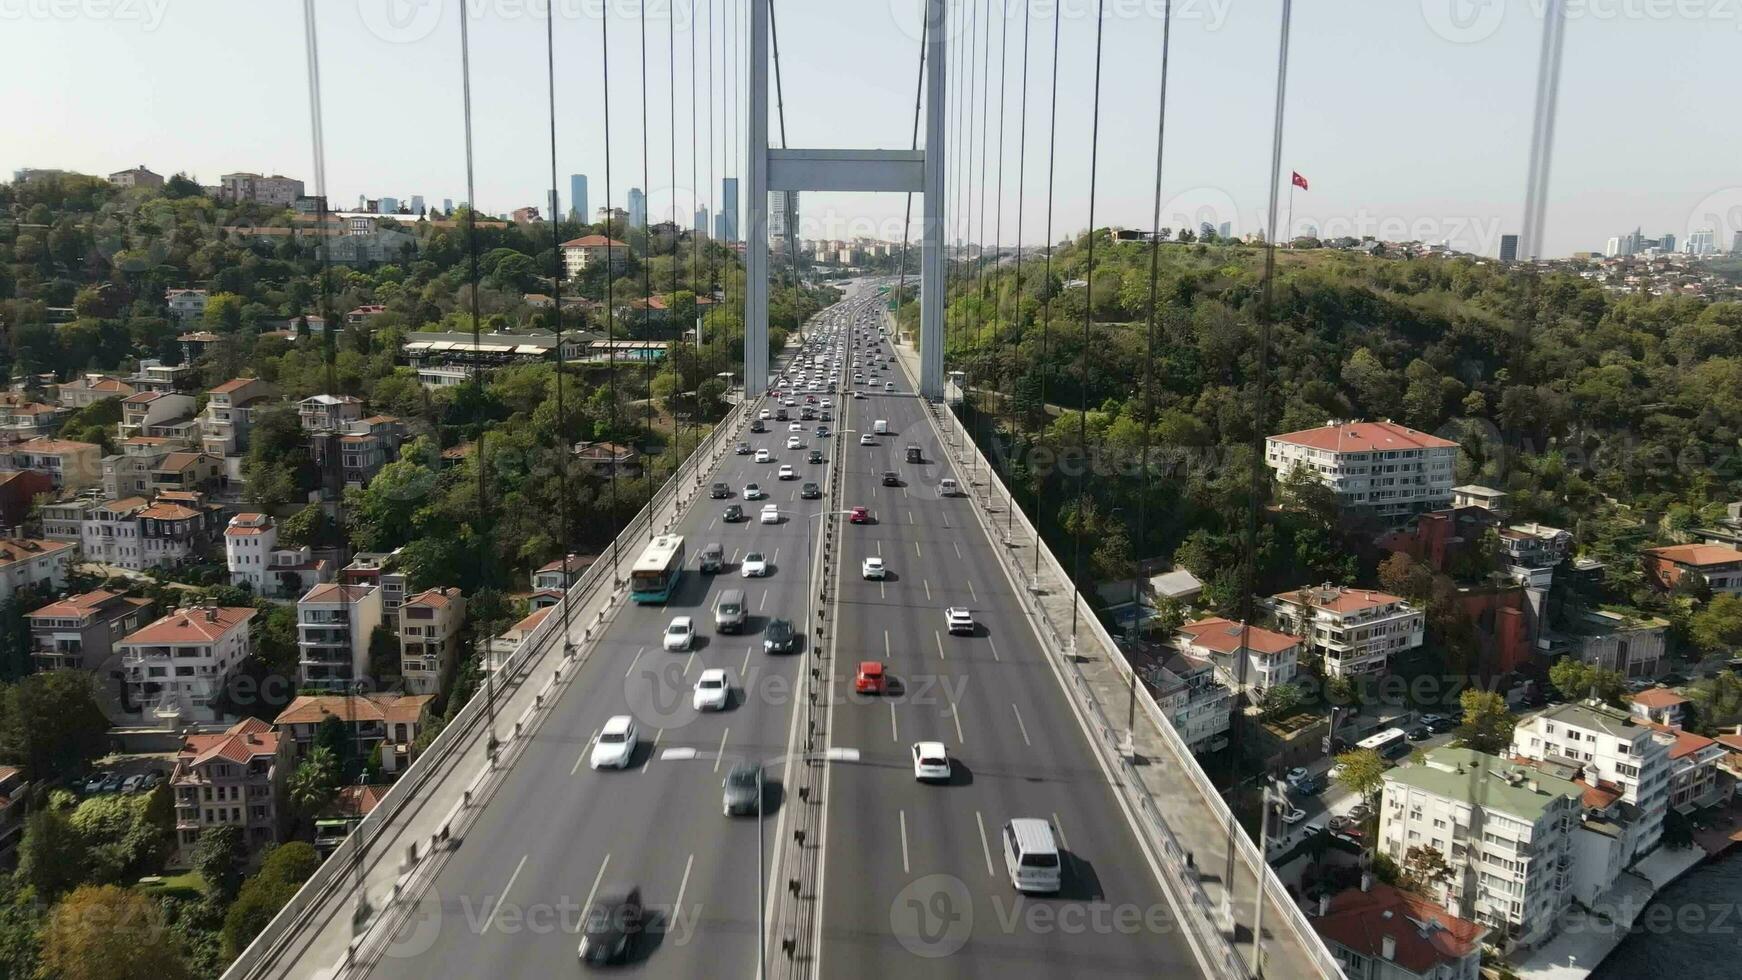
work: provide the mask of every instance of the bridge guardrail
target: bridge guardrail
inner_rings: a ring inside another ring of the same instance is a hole
[[[290,939],[306,924],[306,918],[342,888],[360,847],[375,853],[378,861],[388,857],[375,845],[410,804],[421,801],[418,792],[460,755],[460,748],[476,736],[479,723],[487,714],[485,699],[474,696],[399,778],[377,804],[223,973],[224,980],[254,980],[275,966]],[[590,566],[496,672],[496,681],[506,688],[523,682],[532,665],[564,645],[548,643],[565,619],[564,610],[576,612],[606,580],[608,567],[615,585],[617,564],[600,561]],[[681,492],[687,466],[693,475],[696,488],[701,485],[704,460],[718,457],[721,443],[741,425],[756,397],[743,399],[729,411],[622,530],[615,543],[640,537],[668,502]],[[680,510],[695,497],[677,499]],[[667,530],[675,523],[676,515],[662,526]],[[584,642],[590,639],[593,624],[587,627]]]

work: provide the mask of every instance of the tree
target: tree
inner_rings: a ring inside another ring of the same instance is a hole
[[[1341,768],[1335,778],[1339,783],[1369,803],[1378,796],[1383,786],[1383,776],[1386,769],[1385,761],[1377,752],[1370,749],[1355,749],[1337,755],[1337,763]]]
[[[385,624],[378,624],[371,633],[369,647],[369,675],[379,686],[385,687],[391,682],[399,679],[401,675],[399,638],[393,627]]]
[[[173,842],[173,808],[169,806],[169,787],[161,786],[146,795],[107,795],[88,798],[81,802],[70,816],[71,827],[81,835],[88,854],[87,881],[91,883],[125,883],[160,870]]]
[[[144,894],[111,885],[93,886],[81,886],[52,910],[43,930],[42,975],[62,980],[135,980],[148,977],[154,980],[181,980],[190,976],[186,964],[170,938],[156,904]]]
[[[246,843],[240,827],[233,825],[210,826],[201,831],[192,856],[192,864],[220,900],[228,902],[236,896],[248,857]]]
[[[1430,845],[1412,845],[1407,850],[1399,874],[1399,883],[1405,890],[1431,896],[1433,892],[1432,885],[1451,881],[1454,869],[1439,850]]]
[[[1742,678],[1729,671],[1723,671],[1690,685],[1686,694],[1693,703],[1698,726],[1703,733],[1714,736],[1742,722]]]
[[[1504,697],[1497,692],[1467,689],[1459,696],[1465,720],[1458,730],[1459,737],[1465,746],[1476,751],[1492,754],[1504,752],[1509,748],[1517,718],[1509,711]]]
[[[338,762],[329,748],[317,745],[292,773],[288,788],[289,799],[297,812],[305,818],[311,818],[330,804],[336,793],[339,783]]]
[[[1379,564],[1378,576],[1381,587],[1398,596],[1418,602],[1432,596],[1434,575],[1431,567],[1402,552],[1396,552]]]
[[[245,883],[225,916],[222,933],[226,958],[233,959],[257,936],[319,866],[321,858],[307,842],[290,842],[272,849],[263,860],[260,871]]]
[[[1566,698],[1577,701],[1593,696],[1611,704],[1620,705],[1626,689],[1626,679],[1617,671],[1586,663],[1573,657],[1564,657],[1551,666],[1549,673],[1550,683]]]
[[[67,669],[33,674],[16,684],[0,686],[0,761],[22,765],[32,780],[48,780],[76,773],[107,750],[109,722],[96,702],[93,691],[94,677],[87,671]]]
[[[33,811],[27,818],[19,851],[18,879],[32,886],[40,899],[51,900],[73,888],[85,879],[89,858],[83,837],[73,828],[66,808],[52,804]]]
[[[1734,595],[1722,595],[1714,598],[1699,612],[1694,615],[1690,624],[1690,635],[1695,645],[1706,653],[1727,653],[1742,644],[1742,598]]]
[[[1276,683],[1265,690],[1260,699],[1259,704],[1262,713],[1267,720],[1274,720],[1278,718],[1285,717],[1301,704],[1304,695],[1296,685],[1288,683]]]

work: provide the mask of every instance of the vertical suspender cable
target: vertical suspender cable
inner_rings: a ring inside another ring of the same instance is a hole
[[[1085,304],[1079,354],[1079,450],[1084,456],[1078,461],[1077,494],[1077,530],[1074,536],[1072,620],[1071,633],[1073,644],[1077,625],[1082,576],[1082,544],[1086,529],[1085,514],[1088,459],[1086,419],[1088,406],[1088,357],[1093,303],[1095,227],[1094,221],[1098,172],[1098,140],[1103,28],[1102,10],[1105,0],[1097,0],[1091,135],[1091,152],[1089,182],[1087,247],[1085,279]]]
[[[1138,505],[1138,520],[1135,551],[1145,553],[1151,465],[1150,454],[1150,431],[1154,424],[1154,370],[1159,291],[1159,251],[1163,182],[1163,171],[1171,30],[1172,0],[1164,0],[1163,37],[1158,115],[1154,191],[1150,248],[1150,273],[1143,396],[1144,419],[1139,448],[1140,483]],[[1133,578],[1133,612],[1140,618],[1133,622],[1141,624],[1142,600],[1137,575],[1140,571]]]
[[[613,207],[612,187],[609,76],[609,8],[601,9],[601,98],[603,111],[605,193],[605,223],[606,299],[604,313],[607,331],[609,399],[611,416],[610,428],[613,438],[617,438],[620,422],[617,384],[620,356],[615,347],[614,315],[615,247],[611,238]],[[608,475],[612,514],[617,516],[619,503],[616,466],[610,466]],[[621,583],[620,534],[612,540],[613,584]],[[627,257],[627,243],[625,239],[625,257]]]
[[[641,335],[644,341],[650,333],[651,295],[651,265],[653,242],[651,227],[647,222],[649,208],[650,166],[648,117],[646,3],[638,4],[639,16],[641,103],[641,142],[643,165],[643,205],[642,212],[644,245],[642,294]],[[648,463],[643,475],[648,512],[648,531],[650,539],[658,532],[653,512],[654,487],[658,482],[657,456]],[[644,425],[647,431],[647,438],[651,439],[654,431],[653,404],[651,389],[652,372],[649,360],[644,359],[639,366],[644,382]]]
[[[914,107],[914,118],[910,149],[917,150],[922,98],[924,87],[927,41],[931,27],[929,13],[922,18],[922,36],[920,40],[919,66]],[[898,265],[898,284],[895,296],[894,315],[898,320],[905,290],[908,250],[911,226],[912,191],[906,194],[901,254]],[[942,152],[942,147],[928,147],[927,152]],[[896,335],[899,335],[900,322],[896,322]]]
[[[998,173],[995,198],[993,263],[998,263],[1001,252],[1001,238],[1004,172],[1004,132],[1005,128],[1009,18],[1003,3],[998,2],[1001,22],[999,120],[997,131]],[[984,353],[991,358],[991,391],[994,398],[1008,398],[1008,392],[1002,392],[1000,385],[1001,371],[997,348],[999,343],[1001,323],[1001,303],[997,300],[998,282],[994,271],[991,341],[990,349]],[[1001,435],[998,430],[998,406],[994,405],[988,415],[989,430],[988,449],[994,449]],[[1013,502],[1007,498],[1006,508],[1013,506]]]
[[[1023,222],[1025,203],[1027,115],[1027,98],[1029,87],[1029,65],[1031,6],[1025,0],[1022,36],[1022,92],[1019,104],[1019,136],[1014,271],[1014,280],[1012,290],[1015,330],[1010,333],[1010,342],[1019,348],[1022,337],[1022,292]],[[1016,413],[1017,405],[1013,390],[1005,393],[1010,415],[1009,427],[1013,444],[1022,428]],[[1006,516],[1006,537],[1013,527],[1013,515],[1017,506],[1012,488],[1008,493]],[[1014,485],[1015,479],[1011,472],[1007,486]],[[1036,527],[1040,526],[1036,514]]]
[[[564,375],[566,371],[563,337],[562,281],[564,272],[559,231],[560,215],[555,110],[554,43],[554,10],[547,9],[547,90],[549,114],[551,183],[550,200],[551,213],[550,226],[553,266],[553,304],[557,352],[555,391],[557,407],[557,468],[561,548],[559,554],[563,569],[562,576],[564,596],[561,602],[565,654],[573,650],[570,635],[570,603],[567,594],[570,578],[569,554],[572,543],[572,503],[568,480],[572,441],[566,426]]]
[[[1056,159],[1058,68],[1061,20],[1059,11],[1054,8],[1051,66],[1050,103],[1044,255],[1042,315],[1042,337],[1039,361],[1040,367],[1039,389],[1040,415],[1045,416],[1047,405],[1047,380],[1051,370],[1048,363],[1053,285],[1052,279],[1054,198]],[[1035,506],[1037,538],[1044,519],[1045,485],[1050,474],[1035,474]],[[1033,557],[1033,574],[1038,576],[1041,548],[1037,539]],[[1037,422],[1036,435],[1040,432]]]

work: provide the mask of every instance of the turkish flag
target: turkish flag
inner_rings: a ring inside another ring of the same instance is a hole
[[[1304,190],[1309,190],[1308,180],[1297,172],[1292,172],[1292,184]]]

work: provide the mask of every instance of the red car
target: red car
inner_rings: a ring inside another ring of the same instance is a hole
[[[870,516],[867,508],[863,506],[856,506],[851,509],[849,517],[850,523],[857,524],[868,524],[870,521]]]
[[[854,684],[856,693],[883,694],[885,690],[885,676],[883,663],[875,661],[860,662]]]

